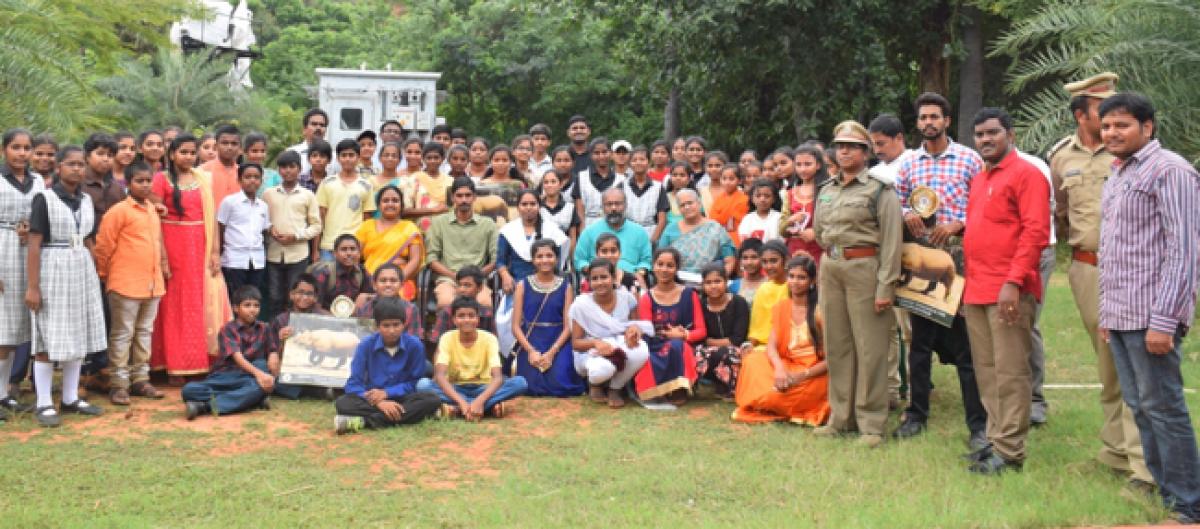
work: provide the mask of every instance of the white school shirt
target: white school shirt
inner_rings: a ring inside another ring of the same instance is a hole
[[[265,254],[263,232],[271,227],[268,206],[263,200],[256,198],[249,198],[242,192],[227,196],[221,203],[216,218],[224,227],[224,242],[221,260],[221,267],[237,269],[263,269],[265,265]]]
[[[744,240],[751,237],[758,238],[764,242],[780,238],[778,229],[781,219],[781,212],[772,209],[764,220],[756,211],[751,211],[744,216],[737,230],[740,239]]]

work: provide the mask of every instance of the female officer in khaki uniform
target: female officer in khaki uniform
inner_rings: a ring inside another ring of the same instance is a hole
[[[816,435],[830,436],[858,430],[860,444],[872,447],[881,445],[888,412],[888,354],[890,333],[894,332],[895,319],[890,309],[894,286],[899,278],[902,235],[902,217],[897,197],[891,185],[872,177],[867,170],[870,148],[868,131],[856,121],[846,121],[835,127],[833,144],[840,170],[819,193],[814,215],[814,229],[817,241],[825,253],[819,272],[820,303],[825,323],[824,339],[829,373],[829,397],[832,414],[827,424],[815,430]]]

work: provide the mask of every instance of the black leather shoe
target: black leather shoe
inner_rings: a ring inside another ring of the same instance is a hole
[[[981,448],[965,454],[961,457],[973,463],[981,462],[990,458],[993,456],[992,446],[989,444]]]
[[[973,453],[990,447],[990,443],[987,438],[985,432],[981,431],[977,431],[971,433],[968,443],[969,450]]]
[[[1034,403],[1031,407],[1030,421],[1031,427],[1039,427],[1044,426],[1047,422],[1047,412],[1045,404]]]
[[[264,396],[258,405],[259,409],[267,411],[271,410],[271,406],[270,395]]]
[[[899,439],[904,439],[914,437],[924,432],[926,428],[926,424],[924,421],[912,420],[906,420],[893,432],[892,437]]]
[[[198,416],[208,412],[208,406],[206,403],[195,401],[185,401],[185,405],[186,417],[188,421],[194,420]]]
[[[27,413],[33,411],[35,405],[29,404],[20,404],[19,401],[11,396],[0,399],[0,408],[2,408],[9,412],[16,414],[23,413]]]
[[[103,414],[103,409],[89,403],[81,398],[72,403],[62,403],[60,410],[60,413],[73,413],[91,416],[98,416]]]
[[[969,468],[970,472],[983,475],[998,475],[1004,472],[1009,471],[1021,472],[1024,463],[1017,461],[1010,461],[1004,459],[998,455],[993,453],[990,457],[972,464]]]
[[[61,425],[61,417],[55,410],[53,406],[38,407],[34,412],[34,416],[36,420],[41,426],[53,428]]]

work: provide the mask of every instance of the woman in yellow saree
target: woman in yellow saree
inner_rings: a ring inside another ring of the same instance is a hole
[[[373,275],[380,266],[387,263],[393,263],[403,271],[404,281],[399,296],[408,301],[415,299],[417,290],[415,281],[425,258],[422,234],[413,222],[403,219],[403,194],[397,186],[389,185],[379,190],[376,196],[376,202],[380,217],[363,222],[355,234],[362,247],[362,253],[367,271]]]
[[[751,423],[785,421],[812,426],[824,424],[830,413],[828,401],[828,375],[821,342],[822,323],[817,311],[816,264],[810,256],[802,253],[789,261],[787,267],[787,282],[791,301],[777,303],[772,312],[773,327],[766,348],[753,351],[743,359],[735,396],[738,407],[730,417],[735,421]]]

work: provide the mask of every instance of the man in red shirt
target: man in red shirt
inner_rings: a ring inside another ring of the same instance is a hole
[[[1039,270],[1040,254],[1049,242],[1049,184],[1038,169],[1022,159],[1013,147],[1013,128],[1011,116],[998,108],[984,108],[973,118],[975,144],[986,164],[984,169],[972,179],[968,200],[964,244],[966,283],[963,300],[976,375],[982,401],[987,413],[987,435],[992,447],[975,453],[970,471],[982,474],[998,474],[1007,470],[1021,470],[1025,457],[1025,440],[1030,424],[1032,374],[1029,363],[1032,345],[1031,334],[1037,301],[1041,299],[1042,289]]]

